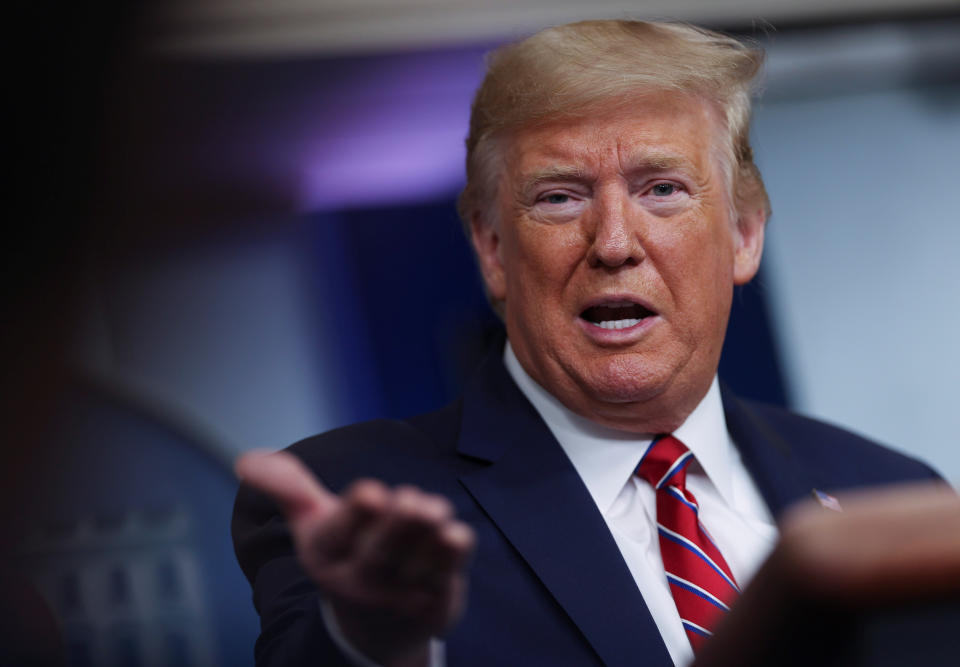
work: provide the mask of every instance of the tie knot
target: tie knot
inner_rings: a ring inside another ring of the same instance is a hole
[[[669,435],[664,435],[653,441],[641,460],[637,469],[636,474],[645,480],[658,490],[668,485],[676,486],[681,489],[685,489],[686,468],[693,456],[686,446],[673,436]]]

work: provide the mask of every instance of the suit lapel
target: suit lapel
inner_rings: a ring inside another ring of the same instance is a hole
[[[743,463],[758,487],[774,518],[778,518],[784,509],[798,500],[810,497],[812,490],[818,486],[818,481],[796,455],[787,439],[767,421],[747,404],[732,394],[727,388],[722,386],[721,391],[728,431],[741,454]]]
[[[507,374],[499,358],[490,356],[466,394],[459,449],[464,455],[489,461],[490,465],[462,476],[461,482],[577,626],[602,660],[609,665],[634,665],[642,654],[646,664],[672,664],[667,650],[615,542],[581,479],[544,423]]]

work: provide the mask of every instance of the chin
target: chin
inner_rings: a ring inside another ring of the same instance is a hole
[[[674,376],[670,368],[662,364],[644,362],[644,360],[631,357],[625,359],[617,357],[594,369],[585,383],[589,387],[595,399],[603,402],[614,403],[642,403],[654,399],[666,390]]]

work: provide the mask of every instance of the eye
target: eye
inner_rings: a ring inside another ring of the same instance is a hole
[[[651,189],[651,194],[660,197],[670,196],[679,190],[678,186],[672,183],[657,183]]]
[[[588,196],[581,192],[573,191],[561,187],[546,188],[534,196],[533,203],[529,210],[534,217],[538,217],[541,221],[551,223],[562,223],[577,218],[583,211],[587,203]]]

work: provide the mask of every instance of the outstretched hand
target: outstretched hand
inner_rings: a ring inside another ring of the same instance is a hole
[[[239,457],[234,470],[243,481],[276,501],[288,520],[297,555],[306,573],[326,595],[341,631],[350,644],[373,660],[385,665],[419,664],[426,660],[430,638],[444,634],[459,618],[466,596],[465,568],[476,539],[470,527],[454,518],[452,505],[446,498],[424,492],[410,485],[390,488],[375,480],[357,481],[340,496],[330,493],[294,455],[284,452],[273,453],[255,452]]]

